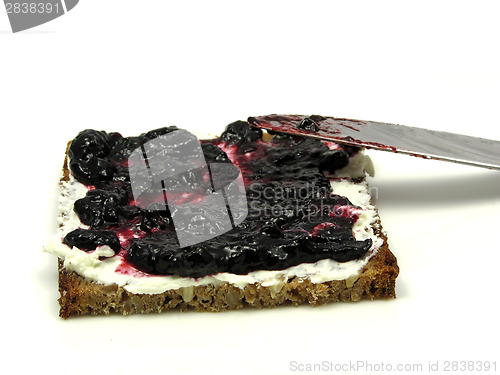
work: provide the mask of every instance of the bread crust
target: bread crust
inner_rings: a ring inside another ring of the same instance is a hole
[[[387,239],[379,222],[374,227],[375,233],[385,241],[377,252],[368,262],[357,277],[344,280],[335,280],[316,284],[305,278],[294,277],[279,285],[266,287],[258,283],[250,284],[241,289],[227,282],[219,285],[206,285],[170,290],[157,294],[137,294],[129,292],[117,284],[106,285],[86,279],[74,272],[66,270],[61,259],[58,260],[60,317],[65,319],[71,316],[119,313],[124,314],[161,312],[173,309],[217,312],[242,308],[248,306],[259,308],[269,308],[280,305],[299,305],[307,303],[314,306],[340,301],[352,301],[395,298],[395,282],[399,272],[396,258],[389,249]],[[67,152],[66,154],[61,181],[69,181],[69,171],[67,167]]]

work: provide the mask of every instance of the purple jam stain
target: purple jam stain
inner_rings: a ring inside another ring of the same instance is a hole
[[[265,129],[272,134],[281,132],[292,135],[318,138],[325,136],[336,141],[356,147],[373,147],[390,151],[396,152],[398,148],[380,143],[357,139],[352,136],[345,136],[340,129],[345,128],[359,133],[362,127],[367,125],[365,121],[342,118],[336,118],[317,115],[306,116],[300,115],[268,115],[266,116],[251,117],[247,120],[251,125],[260,128]]]

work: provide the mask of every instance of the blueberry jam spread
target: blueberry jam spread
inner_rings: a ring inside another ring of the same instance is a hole
[[[281,270],[303,263],[313,263],[323,259],[345,262],[363,257],[372,247],[372,239],[359,241],[354,238],[352,228],[359,215],[359,207],[354,206],[347,198],[333,194],[329,179],[325,177],[324,171],[333,172],[347,165],[349,159],[358,149],[330,144],[311,138],[277,134],[269,140],[263,140],[261,130],[242,120],[228,125],[219,138],[199,141],[207,163],[231,163],[240,169],[246,191],[248,210],[246,219],[224,234],[191,246],[180,248],[169,209],[150,211],[139,207],[133,197],[129,173],[128,159],[134,150],[151,140],[176,130],[173,126],[154,130],[136,137],[124,137],[118,133],[90,130],[81,131],[70,145],[68,152],[70,169],[75,179],[88,187],[87,195],[74,203],[74,211],[88,229],[78,228],[65,236],[62,242],[88,252],[95,250],[98,246],[107,245],[127,264],[140,271],[154,275],[176,275],[197,278],[222,272],[244,274],[258,270]],[[301,128],[315,130],[314,120],[304,119],[300,124]],[[228,176],[228,182],[235,176]]]

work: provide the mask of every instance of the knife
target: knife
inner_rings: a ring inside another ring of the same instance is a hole
[[[399,153],[430,159],[435,159],[491,169],[500,171],[500,141],[486,139],[445,132],[388,123],[321,116],[317,115],[306,116],[300,115],[269,115],[265,116],[250,117],[248,121],[251,125],[270,131],[315,138],[327,141],[349,145]]]

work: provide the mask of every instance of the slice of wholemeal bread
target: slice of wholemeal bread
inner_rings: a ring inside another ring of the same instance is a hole
[[[108,314],[114,312],[125,314],[159,312],[171,309],[206,311],[222,311],[250,306],[262,308],[288,304],[295,305],[306,303],[318,305],[336,301],[358,301],[364,299],[395,298],[395,281],[399,272],[396,259],[389,249],[378,215],[371,225],[374,235],[379,238],[381,244],[371,256],[360,272],[343,279],[320,282],[304,275],[290,276],[277,283],[271,284],[263,282],[248,282],[242,285],[219,281],[202,285],[191,285],[172,288],[158,292],[133,292],[128,286],[81,275],[74,271],[62,257],[58,261],[60,302],[60,316],[64,318],[77,315],[87,315]],[[68,156],[66,155],[61,182],[61,186],[72,178],[68,167]]]
[[[395,298],[395,283],[399,270],[395,257],[385,243],[363,269],[358,277],[345,280],[336,280],[320,283],[312,283],[310,280],[296,277],[288,280],[280,288],[263,286],[259,284],[251,284],[241,288],[229,284],[197,286],[165,291],[158,294],[137,294],[129,292],[116,284],[104,285],[84,278],[73,272],[67,272],[59,259],[59,268],[60,316],[64,318],[74,315],[96,315],[116,312],[124,314],[160,312],[172,309],[218,312],[250,306],[260,308],[268,308],[280,305],[298,305],[306,303],[316,306],[332,302],[369,300]]]

